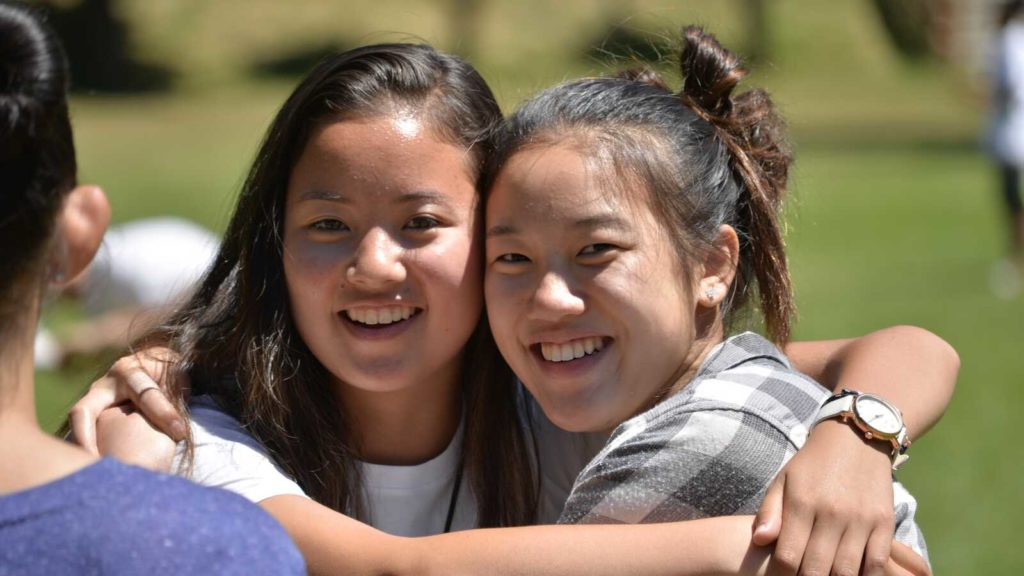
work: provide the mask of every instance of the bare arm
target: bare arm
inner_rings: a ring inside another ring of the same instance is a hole
[[[953,348],[939,337],[923,329],[910,326],[897,326],[877,331],[856,339],[790,343],[784,351],[798,369],[834,391],[846,388],[878,394],[897,406],[903,413],[905,423],[912,438],[920,437],[939,420],[951,400],[959,368],[959,357]]]
[[[890,555],[894,525],[892,479],[888,448],[880,442],[867,442],[848,425],[836,420],[817,425],[803,447],[781,472],[770,487],[756,520],[755,543],[777,542],[771,565],[791,574],[801,566],[823,568],[830,565],[855,574],[862,563],[866,573],[877,573]],[[846,388],[879,394],[901,409],[912,439],[923,434],[938,421],[951,400],[959,367],[958,354],[944,341],[926,330],[908,326],[898,326],[877,331],[857,339],[793,343],[784,350],[798,369],[835,391]]]
[[[549,526],[472,530],[421,538],[401,538],[388,535],[306,499],[293,496],[280,496],[267,499],[260,504],[280,521],[304,553],[311,574],[357,573],[362,574],[531,575],[590,576],[631,574],[642,575],[672,575],[757,574],[765,563],[767,551],[750,545],[750,517],[727,517],[683,523],[627,526]]]

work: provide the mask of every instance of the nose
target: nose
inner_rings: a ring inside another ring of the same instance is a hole
[[[533,297],[529,315],[532,320],[556,321],[583,313],[585,308],[584,300],[580,294],[574,292],[568,280],[564,275],[553,272],[548,272],[540,280]]]
[[[372,288],[405,281],[406,271],[401,257],[402,248],[386,231],[379,228],[373,228],[365,234],[358,245],[353,259],[346,272],[347,280],[352,284],[367,288]]]

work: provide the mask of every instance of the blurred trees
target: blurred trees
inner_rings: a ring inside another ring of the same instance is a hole
[[[889,37],[898,51],[902,54],[912,59],[921,59],[931,56],[933,52],[931,29],[933,21],[933,10],[935,2],[931,0],[871,0]]]
[[[72,3],[56,0],[44,0],[38,3],[47,8],[49,21],[63,42],[69,58],[73,91],[96,91],[113,93],[163,90],[170,87],[173,77],[167,68],[137,61],[132,55],[127,26],[116,14],[111,0],[82,0]]]

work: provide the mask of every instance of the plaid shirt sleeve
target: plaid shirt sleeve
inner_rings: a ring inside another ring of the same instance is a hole
[[[718,516],[755,513],[769,484],[782,466],[795,452],[786,435],[760,417],[740,411],[719,408],[681,411],[668,417],[635,420],[614,439],[577,479],[560,519],[561,523],[656,523]]]

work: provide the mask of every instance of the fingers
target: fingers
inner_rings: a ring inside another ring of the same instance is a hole
[[[158,383],[168,371],[169,359],[159,349],[155,351],[149,350],[119,359],[111,369],[110,375],[125,385],[128,397],[141,413],[165,434],[178,441],[185,438],[185,425],[173,404],[164,394]]]
[[[163,393],[157,387],[149,387],[139,395],[136,403],[140,412],[158,428],[176,442],[184,440],[186,436],[185,425],[176,409]]]
[[[892,538],[895,526],[891,507],[880,511],[880,515],[875,521],[863,553],[864,566],[863,571],[866,576],[879,576],[885,572],[885,567],[890,555],[893,543]]]
[[[911,548],[899,542],[891,542],[890,563],[895,563],[908,574],[915,576],[931,576],[932,572],[927,562]],[[887,564],[886,573],[889,573]]]
[[[881,573],[885,576],[913,576],[911,573],[904,569],[891,559],[886,561],[886,562]]]
[[[769,564],[768,575],[773,576],[794,576],[800,569],[807,543],[813,527],[814,519],[810,509],[791,499],[791,505],[782,512],[781,528],[772,559]]]
[[[95,455],[99,455],[96,431],[96,422],[99,416],[105,409],[114,406],[122,401],[117,395],[116,384],[108,377],[104,377],[92,384],[88,393],[75,404],[69,412],[69,419],[73,440],[79,445]]]
[[[807,537],[802,557],[799,563],[800,574],[828,574],[832,573],[833,564],[840,541],[843,535],[841,526],[826,518],[821,521],[816,521],[810,533]],[[855,573],[848,576],[857,576]]]
[[[865,549],[869,536],[869,530],[857,527],[849,527],[843,534],[836,549],[832,572],[836,576],[857,576],[860,572],[861,563],[865,555]]]
[[[754,526],[752,538],[752,543],[758,546],[765,546],[775,542],[779,536],[782,524],[783,497],[785,485],[785,470],[783,470],[770,485],[760,508],[754,520]]]

